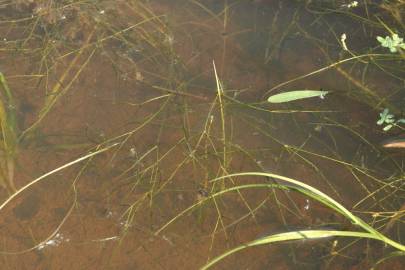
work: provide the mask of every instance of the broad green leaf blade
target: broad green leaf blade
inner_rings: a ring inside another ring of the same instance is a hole
[[[294,91],[290,91],[281,93],[271,96],[268,98],[268,102],[273,103],[281,103],[288,102],[296,100],[314,97],[318,97],[323,98],[327,93],[328,95],[329,91],[315,90],[296,90]]]

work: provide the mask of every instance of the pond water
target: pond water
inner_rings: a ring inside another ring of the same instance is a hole
[[[403,202],[403,154],[399,151],[386,151],[378,144],[389,136],[375,123],[384,107],[399,115],[403,106],[403,71],[396,70],[397,59],[391,66],[377,57],[387,52],[377,46],[376,35],[386,36],[385,28],[362,19],[374,12],[382,16],[378,2],[351,9],[345,1],[210,1],[187,0],[169,1],[20,1],[4,1],[0,7],[1,58],[0,67],[12,92],[14,102],[2,91],[2,122],[11,125],[3,133],[1,171],[2,187],[0,194],[3,201],[16,191],[43,175],[90,153],[107,149],[101,153],[57,171],[29,186],[0,208],[1,244],[0,269],[198,269],[217,256],[240,245],[272,234],[311,229],[362,231],[342,216],[311,198],[287,188],[256,188],[230,191],[214,198],[210,195],[242,184],[275,183],[270,177],[237,176],[218,181],[212,179],[238,172],[271,172],[301,181],[329,195],[375,228],[400,243],[404,236],[401,220],[392,218],[387,213],[401,209]],[[264,245],[245,249],[215,264],[212,269],[367,269],[394,250],[376,241],[330,237]],[[315,98],[282,104],[266,103],[268,96],[284,91],[305,89],[332,91],[323,98]],[[403,269],[405,261],[400,257],[382,262],[377,269]],[[341,38],[344,32],[347,36],[345,51]],[[401,133],[393,130],[391,136]],[[374,56],[355,57],[363,54]]]

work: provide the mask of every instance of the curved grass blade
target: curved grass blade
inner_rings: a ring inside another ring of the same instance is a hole
[[[259,176],[268,177],[275,179],[275,183],[257,184],[251,184],[236,186],[222,190],[208,197],[204,200],[192,205],[180,213],[169,221],[154,233],[157,235],[168,226],[176,220],[202,203],[213,198],[232,191],[244,189],[259,188],[270,188],[293,189],[325,205],[329,208],[339,213],[348,219],[353,223],[367,232],[357,232],[359,237],[375,239],[384,242],[384,243],[393,247],[400,251],[405,252],[405,245],[397,242],[387,237],[375,229],[360,218],[355,215],[331,197],[319,190],[302,182],[283,176],[266,172],[243,172],[241,173],[236,173],[218,177],[210,181],[211,183],[219,181],[224,179],[242,176]],[[334,235],[337,236],[352,236],[357,237],[354,235],[347,235],[351,232],[342,232],[339,233],[344,235]],[[227,252],[227,256],[241,249],[240,247],[238,249]]]
[[[330,208],[335,211],[341,214],[348,219],[355,225],[372,234],[376,236],[378,240],[379,240],[401,251],[405,251],[405,246],[387,237],[375,229],[360,218],[355,215],[346,208],[341,204],[326,194],[319,190],[311,186],[299,181],[283,176],[271,173],[257,172],[243,172],[241,173],[237,173],[215,178],[211,182],[218,181],[222,179],[235,177],[240,176],[261,176],[273,178],[277,179],[277,184],[297,191],[316,200]]]
[[[243,245],[237,247],[226,252],[210,261],[200,269],[204,270],[209,268],[218,262],[226,257],[246,248],[261,245],[295,240],[318,239],[322,238],[337,237],[349,237],[377,239],[379,238],[376,235],[369,233],[350,231],[343,231],[321,230],[304,230],[300,231],[296,231],[276,234],[260,238]]]
[[[329,91],[317,90],[296,90],[294,91],[290,91],[277,94],[270,96],[267,100],[268,102],[273,103],[283,103],[297,100],[309,98],[314,97],[319,97],[323,99],[325,95],[329,93]]]
[[[93,157],[106,151],[118,145],[118,143],[114,143],[101,149],[93,151],[86,155],[76,159],[61,166],[47,173],[46,173],[30,182],[24,186],[20,188],[6,200],[0,205],[0,211],[11,201],[23,192],[32,186],[43,180],[49,176],[58,172],[75,164]]]

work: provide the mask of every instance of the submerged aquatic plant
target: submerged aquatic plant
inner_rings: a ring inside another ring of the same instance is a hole
[[[14,177],[14,169],[15,157],[18,141],[17,137],[18,131],[17,132],[16,115],[16,107],[14,102],[13,95],[3,74],[0,71],[0,82],[2,89],[0,103],[0,125],[1,129],[0,150],[2,156],[0,162],[0,184],[10,192],[15,192]]]
[[[401,127],[397,124],[405,124],[405,119],[401,118],[397,120],[395,120],[395,116],[394,115],[389,113],[389,109],[387,108],[386,108],[378,115],[380,115],[380,119],[376,122],[378,124],[376,125],[381,125],[385,124],[385,126],[383,129],[383,131],[389,131],[392,127],[396,126],[397,127]]]
[[[213,183],[236,177],[247,176],[269,177],[275,179],[275,183],[263,183],[239,185],[225,189],[211,195],[203,200],[196,203],[187,208],[169,221],[155,232],[156,235],[179,218],[200,205],[204,201],[212,200],[229,192],[239,191],[245,189],[260,189],[275,188],[287,190],[293,190],[298,192],[321,203],[332,210],[350,220],[352,224],[364,231],[307,230],[301,230],[270,235],[258,239],[230,250],[208,262],[202,269],[207,269],[224,258],[234,253],[249,247],[254,246],[279,242],[302,239],[316,239],[328,237],[348,237],[365,238],[378,240],[400,251],[402,255],[405,255],[405,245],[397,242],[387,237],[375,229],[360,218],[355,215],[341,204],[326,194],[319,190],[298,180],[271,173],[253,172],[242,172],[218,177],[209,182]]]
[[[380,36],[376,36],[378,37],[376,38],[380,43],[382,47],[385,47],[389,49],[391,53],[396,53],[398,50],[398,48],[403,49],[405,49],[405,43],[403,42],[403,38],[401,38],[397,35],[399,34],[392,34],[392,36],[391,37],[387,36],[384,38]]]

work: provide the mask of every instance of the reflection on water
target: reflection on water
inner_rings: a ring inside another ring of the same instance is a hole
[[[209,180],[226,174],[243,171],[267,171],[298,179],[323,191],[371,222],[369,212],[400,209],[400,199],[385,199],[403,192],[403,188],[387,183],[400,181],[401,157],[385,153],[376,144],[382,135],[375,127],[375,115],[387,88],[398,88],[398,79],[381,71],[365,60],[350,62],[275,88],[278,85],[351,56],[339,43],[340,34],[347,33],[347,44],[354,52],[369,51],[373,26],[356,20],[346,2],[338,1],[207,1],[20,1],[0,6],[1,66],[17,104],[18,139],[11,158],[15,164],[14,185],[21,187],[39,176],[100,147],[116,142],[119,146],[51,176],[25,191],[3,209],[0,216],[2,251],[14,253],[0,258],[0,269],[196,269],[223,252],[264,235],[289,231],[293,228],[330,228],[348,230],[358,229],[338,215],[312,199],[291,190],[265,189],[240,190],[212,198],[215,193],[238,184],[269,183],[271,179],[237,178],[215,183]],[[327,238],[322,241],[310,240],[247,249],[218,264],[219,269],[370,269],[374,258],[382,257],[381,244],[371,243],[365,252],[365,241]],[[321,99],[310,99],[283,105],[271,105],[264,102],[271,93],[297,89],[322,89],[334,92]],[[393,260],[386,265],[399,269],[400,260]],[[1,178],[7,177],[9,170],[2,165]],[[377,228],[384,228],[382,220],[374,220]],[[363,17],[364,7],[359,7],[355,14]],[[382,92],[364,96],[368,89]],[[7,198],[7,189],[1,189],[2,199]],[[218,79],[214,76],[213,61],[217,67]],[[402,236],[400,229],[396,228],[396,237]],[[182,212],[194,204],[193,210]]]

